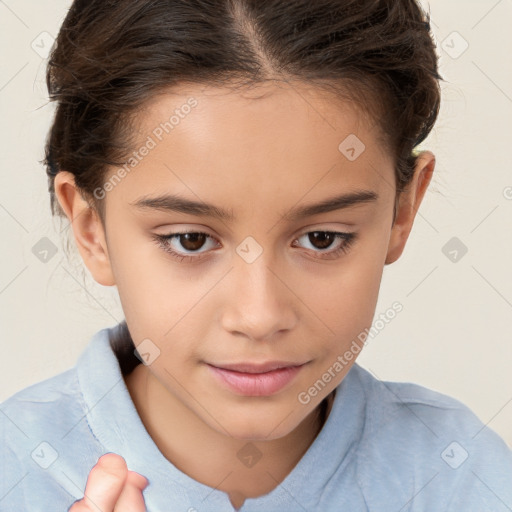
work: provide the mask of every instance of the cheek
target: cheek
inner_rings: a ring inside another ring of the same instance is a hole
[[[158,254],[161,252],[149,238],[127,228],[120,230],[110,237],[109,252],[113,271],[123,311],[126,317],[128,325],[134,326],[135,332],[131,329],[134,340],[149,337],[148,331],[153,335],[160,335],[172,327],[171,321],[175,316],[173,310],[173,303],[179,303],[182,292],[169,274],[169,263],[165,261],[165,255]]]
[[[330,269],[320,278],[306,284],[305,290],[307,302],[314,305],[335,323],[344,323],[348,320],[356,322],[366,318],[374,313],[382,277],[383,265],[380,257],[369,257],[359,253],[351,256]]]
[[[158,361],[178,361],[182,363],[189,359],[193,360],[195,356],[195,348],[199,340],[205,339],[209,322],[205,320],[207,300],[205,300],[205,291],[214,286],[219,277],[206,275],[192,279],[193,272],[186,270],[170,260],[166,253],[155,245],[151,240],[139,238],[138,243],[130,243],[131,250],[123,250],[123,245],[129,237],[126,236],[119,240],[112,258],[116,282],[123,311],[135,345],[148,338],[154,343],[162,356]],[[172,345],[173,357],[169,358],[167,351]]]
[[[377,242],[365,248],[361,245],[358,251],[338,264],[331,267],[330,271],[321,278],[316,277],[313,281],[309,280],[303,282],[301,296],[306,298],[305,302],[320,320],[319,329],[330,334],[327,339],[336,341],[334,347],[329,342],[329,349],[335,348],[340,350],[340,344],[344,346],[351,343],[354,338],[372,324],[375,313],[384,266],[385,246],[381,243]]]

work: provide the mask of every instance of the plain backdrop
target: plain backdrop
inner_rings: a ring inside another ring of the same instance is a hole
[[[510,153],[512,138],[512,30],[512,0],[434,0],[422,3],[430,12],[441,65],[443,99],[440,117],[433,132],[420,148],[434,151],[438,160],[433,181],[419,212],[404,254],[395,264],[385,267],[375,320],[398,300],[404,309],[369,340],[358,362],[381,379],[414,382],[460,399],[512,446],[512,160]],[[96,285],[79,259],[67,259],[64,249],[69,240],[74,245],[69,224],[51,218],[45,171],[40,162],[54,107],[48,104],[45,82],[46,54],[71,3],[67,0],[1,0],[0,5],[0,127],[1,141],[0,164],[1,179],[0,196],[1,262],[0,269],[0,402],[21,389],[72,367],[94,333],[124,319],[116,289]]]

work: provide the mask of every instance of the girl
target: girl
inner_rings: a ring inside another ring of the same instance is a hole
[[[504,442],[458,401],[416,385],[381,382],[355,363],[374,315],[383,268],[400,258],[436,165],[433,153],[415,151],[436,123],[440,102],[439,73],[428,17],[414,0],[75,0],[64,22],[48,63],[48,88],[58,106],[45,151],[53,213],[68,217],[83,261],[98,284],[117,287],[126,320],[95,334],[74,368],[18,392],[2,404],[0,510],[5,511],[269,511],[512,511],[512,454]],[[396,314],[402,309],[398,300],[389,309]]]

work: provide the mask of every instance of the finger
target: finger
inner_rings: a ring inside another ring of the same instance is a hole
[[[83,503],[85,510],[93,512],[112,512],[119,498],[124,487],[128,472],[127,466],[125,460],[119,455],[112,453],[108,453],[100,457],[96,465],[92,468],[87,481]]]
[[[149,482],[146,477],[134,471],[132,471],[128,470],[127,482],[129,482],[134,485],[138,487],[140,490],[144,490],[146,486],[150,483]]]
[[[85,507],[84,509],[83,500],[78,500],[80,501],[75,501],[72,505],[68,510],[67,512],[87,512],[87,510]]]
[[[129,471],[125,485],[114,509],[114,512],[146,512],[145,503],[142,492],[148,483],[147,479],[141,475],[135,472]]]

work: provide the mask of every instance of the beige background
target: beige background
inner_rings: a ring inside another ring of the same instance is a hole
[[[510,155],[512,107],[512,2],[508,0],[437,0],[422,4],[430,8],[444,78],[442,111],[438,124],[422,148],[431,149],[437,156],[436,174],[418,216],[404,254],[398,262],[385,268],[376,319],[398,300],[404,309],[371,340],[358,361],[381,379],[414,382],[453,396],[470,406],[482,420],[512,444],[512,229],[512,159]],[[116,290],[98,286],[88,275],[83,280],[80,261],[68,262],[63,250],[70,229],[51,218],[46,178],[42,165],[43,147],[52,112],[46,98],[44,53],[57,33],[70,2],[62,0],[6,0],[0,2],[0,130],[2,145],[0,156],[1,187],[0,192],[1,265],[0,272],[0,402],[18,390],[71,367],[96,330],[118,323],[123,317]],[[55,246],[58,252],[44,264],[32,250],[46,236]],[[454,236],[459,247],[458,262],[451,261],[453,247],[443,248]],[[462,243],[469,251],[461,257]]]

